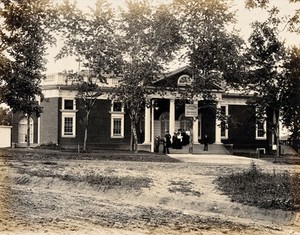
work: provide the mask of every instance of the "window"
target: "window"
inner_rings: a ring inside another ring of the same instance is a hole
[[[113,136],[121,136],[122,132],[122,119],[120,118],[114,118],[113,121]]]
[[[69,98],[63,98],[62,101],[62,107],[61,114],[62,112],[61,127],[61,133],[62,137],[69,138],[75,138],[76,136],[76,111],[77,113],[75,99]]]
[[[162,116],[159,117],[161,124],[161,131],[160,136],[163,136],[161,137],[165,136],[167,130],[168,132],[169,130],[169,113],[166,112],[160,115]]]
[[[178,82],[178,86],[184,86],[191,85],[192,83],[192,78],[190,76],[186,75],[183,75],[179,77]]]
[[[256,131],[256,139],[266,139],[266,121],[264,120],[259,120],[258,122],[257,120]]]
[[[112,101],[111,116],[111,138],[124,138],[124,108],[122,103],[118,101]]]
[[[18,127],[18,142],[21,143],[27,143],[27,117],[24,117],[20,119]],[[34,119],[30,118],[30,143],[33,143],[34,134],[33,136],[34,130],[33,120]]]
[[[116,112],[121,112],[122,110],[122,103],[120,102],[113,102],[113,110],[111,111]]]
[[[75,110],[75,101],[72,99],[63,99],[63,110]]]
[[[221,106],[221,116],[223,120],[222,120],[220,125],[221,131],[221,138],[224,139],[228,138],[228,127],[227,123],[226,118],[228,115],[228,106]]]
[[[191,122],[189,118],[186,118],[183,114],[179,117],[180,125],[180,129],[183,131],[189,131],[190,129]]]
[[[65,117],[64,122],[64,135],[73,135],[73,118],[71,117]]]
[[[63,113],[62,116],[62,137],[74,138],[76,135],[76,130],[75,132],[76,126],[76,113]]]
[[[111,123],[111,138],[124,138],[124,114],[112,114]]]

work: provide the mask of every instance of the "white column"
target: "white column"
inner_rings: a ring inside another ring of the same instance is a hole
[[[199,124],[198,126],[199,123],[197,118],[196,121],[193,121],[193,144],[199,144],[198,139],[198,128]]]
[[[221,144],[221,122],[216,116],[216,120],[215,133],[215,144]],[[218,101],[217,105],[217,109],[221,108],[220,107],[220,101]]]
[[[154,100],[152,100],[151,111],[151,147],[150,151],[153,152],[154,152]]]
[[[199,144],[198,139],[198,125],[199,127],[198,123],[199,125],[198,119],[194,118],[196,119],[193,118],[193,134],[192,132],[193,136],[193,144]],[[194,101],[194,104],[196,104],[198,108],[198,102],[199,101]],[[198,117],[199,119],[199,116]]]
[[[151,108],[150,108],[146,106],[145,107],[145,134],[144,132],[145,136],[144,144],[150,144],[151,142]]]
[[[175,99],[170,99],[169,117],[169,132],[172,136],[175,130]]]

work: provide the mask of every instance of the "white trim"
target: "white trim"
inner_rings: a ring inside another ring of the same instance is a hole
[[[109,112],[111,115],[111,138],[115,139],[119,138],[124,138],[124,113],[125,115],[124,108],[124,104],[120,101],[116,100],[112,100],[111,103],[111,111]],[[121,134],[119,135],[115,135],[114,132],[114,119],[121,119]],[[121,109],[121,111],[114,111],[114,102],[118,102],[122,104]]]
[[[124,113],[111,113],[111,138],[124,138]],[[115,135],[114,132],[114,120],[116,119],[120,119],[121,121],[121,134],[119,135]]]
[[[23,116],[19,119],[18,124],[18,143],[27,143],[26,139],[27,133],[27,117],[25,116]],[[34,121],[32,117],[30,117],[30,142],[31,144],[34,143]]]
[[[224,121],[225,123],[225,136],[222,136],[222,129],[220,125],[221,133],[221,139],[224,140],[228,139],[228,121]],[[221,103],[221,110],[223,106],[224,108],[225,106],[225,114],[224,114],[227,118],[228,114],[228,105],[222,105]],[[222,126],[222,121],[221,124]]]
[[[256,124],[256,139],[259,140],[266,140],[267,138],[267,122],[265,118],[263,121],[263,123],[264,135],[262,136],[258,136],[258,130],[259,132],[258,127],[258,122],[259,122],[257,119]]]
[[[72,111],[74,112],[63,112],[62,115],[62,121],[61,136],[64,138],[75,138],[76,136],[76,112]],[[72,134],[68,135],[66,135],[64,131],[65,125],[65,118],[70,118],[74,119],[72,121]]]
[[[62,97],[62,111],[66,112],[71,111],[76,111],[76,100],[73,98],[64,97],[63,99]],[[65,100],[72,100],[73,102],[73,109],[65,109]]]
[[[111,102],[111,111],[109,112],[114,113],[123,113],[124,115],[124,104],[121,103],[123,102],[116,100],[114,101],[113,99]],[[117,104],[117,102],[122,104],[121,111],[115,111],[113,110],[114,106],[114,102],[116,102]]]
[[[192,79],[189,75],[185,74],[183,75],[182,75],[178,78],[177,83],[177,85],[183,87],[189,85],[193,84],[192,83]]]

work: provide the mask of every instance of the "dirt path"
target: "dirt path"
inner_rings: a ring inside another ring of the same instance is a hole
[[[205,157],[195,160],[188,156],[173,156],[179,158],[185,158],[184,162],[177,163],[136,162],[81,160],[58,160],[36,161],[23,159],[19,160],[12,160],[0,158],[0,234],[129,234],[274,234],[300,234],[298,217],[292,213],[279,210],[265,210],[232,202],[229,198],[216,189],[214,181],[218,176],[245,169],[249,167],[251,160],[243,158]],[[81,179],[94,175],[105,177],[111,181],[117,178],[126,179],[125,185],[118,185],[114,187],[101,186],[74,179]],[[257,164],[264,170],[286,170],[287,166],[276,166],[268,162],[258,160]],[[131,180],[143,179],[138,181],[141,187],[133,187]],[[295,167],[288,170],[299,171]]]

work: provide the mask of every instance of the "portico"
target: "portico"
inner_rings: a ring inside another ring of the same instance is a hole
[[[221,144],[221,127],[220,122],[215,117],[215,111],[209,110],[205,110],[201,105],[201,101],[195,101],[196,105],[199,103],[198,115],[196,118],[186,117],[185,116],[184,104],[181,99],[176,99],[176,97],[156,97],[151,99],[151,107],[146,106],[145,109],[144,132],[145,136],[144,143],[143,142],[144,147],[149,146],[152,153],[154,150],[154,137],[159,135],[162,139],[167,130],[171,135],[179,130],[186,132],[188,134],[193,145],[199,145],[205,133],[210,136],[210,142],[216,144]]]

